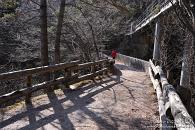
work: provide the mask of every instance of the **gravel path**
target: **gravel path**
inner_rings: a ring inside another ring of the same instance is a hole
[[[24,101],[5,110],[1,110],[0,125],[0,130],[14,130],[18,129],[23,130],[36,130],[34,129],[43,130],[111,130],[140,130],[157,129],[159,120],[158,107],[156,96],[150,81],[149,77],[143,72],[137,71],[133,69],[129,68],[118,62],[114,65],[119,69],[121,69],[117,71],[117,76],[112,76],[105,78],[100,81],[96,81],[76,90],[56,90],[55,92],[39,96],[32,99],[32,104],[25,105]]]

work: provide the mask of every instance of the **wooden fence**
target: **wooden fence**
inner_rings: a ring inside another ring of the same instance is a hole
[[[192,118],[187,111],[180,98],[176,91],[172,85],[168,83],[168,81],[161,67],[159,66],[155,66],[151,60],[150,61],[149,74],[155,90],[156,90],[159,107],[159,111],[161,124],[161,129],[165,130],[169,129],[176,128],[179,130],[195,130],[195,125]],[[174,119],[170,119],[171,116]]]
[[[52,90],[55,89],[59,88],[58,85],[61,84],[68,86],[68,85],[76,83],[84,80],[91,79],[99,75],[107,72],[112,69],[112,68],[114,61],[109,59],[105,59],[97,61],[79,64],[79,61],[74,61],[70,63],[63,63],[47,66],[45,66],[33,68],[22,70],[5,73],[1,73],[0,76],[0,81],[2,82],[6,80],[15,80],[23,78],[26,78],[26,87],[23,88],[19,90],[16,90],[6,94],[0,96],[0,103],[1,105],[10,100],[18,99],[18,98],[22,97],[26,97],[26,101],[30,101],[31,95],[34,92],[51,87]],[[63,76],[53,76],[56,77],[51,80],[36,84],[32,84],[32,80],[33,76],[42,75],[46,74],[44,73],[49,73],[55,75],[57,71],[63,74]],[[88,70],[88,73],[86,73],[86,70]]]

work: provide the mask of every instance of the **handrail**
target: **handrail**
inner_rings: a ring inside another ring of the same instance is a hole
[[[164,129],[162,130],[167,130],[169,129],[168,125],[169,127],[169,122],[168,124],[169,120],[168,117],[166,115],[166,108],[165,108],[163,95],[160,84],[158,81],[158,79],[155,79],[152,73],[152,69],[153,68],[149,67],[149,74],[155,90],[156,90],[156,92],[158,103],[159,108],[160,122],[160,128]]]
[[[0,80],[18,79],[22,77],[24,77],[35,74],[41,74],[53,71],[55,71],[71,67],[76,65],[80,62],[78,61],[72,61],[74,62],[67,63],[63,63],[52,65],[44,66],[33,68],[27,69],[16,71],[9,72],[5,73],[1,73],[0,76]]]
[[[114,61],[109,59],[104,59],[102,60],[79,64],[78,65],[79,61],[74,61],[70,63],[62,63],[54,65],[48,66],[39,67],[22,70],[0,74],[0,81],[12,79],[20,79],[21,77],[25,77],[29,80],[26,81],[26,87],[22,88],[23,89],[13,91],[0,96],[0,103],[1,105],[8,101],[13,99],[17,99],[21,97],[26,96],[26,100],[27,102],[30,98],[32,93],[39,90],[44,89],[45,89],[50,86],[53,86],[52,89],[56,89],[60,88],[56,85],[63,84],[67,86],[71,84],[73,84],[83,80],[90,79],[91,79],[105,72],[111,71]],[[32,84],[31,79],[32,81],[32,75],[42,74],[46,72],[52,73],[56,71],[60,71],[64,72],[64,76],[59,77],[54,79],[37,84],[33,85]],[[92,70],[87,74],[82,74],[80,70],[85,69],[88,68]],[[98,67],[102,66],[101,67],[101,68]]]
[[[156,66],[151,61],[150,64],[151,66],[155,66],[155,70],[154,70],[154,67],[152,67],[149,69],[150,73],[150,76],[154,86],[155,86],[156,90],[157,90],[158,87],[157,96],[158,96],[160,92],[161,94],[162,92],[163,104],[165,105],[162,105],[162,101],[159,100],[159,96],[158,98],[159,108],[159,110],[163,110],[163,114],[165,114],[166,117],[169,108],[171,111],[171,115],[172,115],[174,119],[174,123],[179,130],[182,129],[195,129],[195,125],[192,118],[187,111],[180,98],[176,91],[172,85],[168,83],[168,81],[161,67],[160,66]],[[155,81],[154,75],[153,75],[156,70],[158,72],[159,76],[158,83],[157,82],[157,78]],[[159,86],[158,84],[161,84],[161,91],[159,92]],[[164,125],[163,123],[162,127],[166,128],[168,126],[163,126]],[[162,112],[162,111],[160,111],[160,115]]]

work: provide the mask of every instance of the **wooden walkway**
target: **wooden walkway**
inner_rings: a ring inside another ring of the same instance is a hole
[[[145,72],[141,72],[131,68],[129,68],[118,62],[114,65],[119,69],[116,76],[111,76],[107,78],[100,80],[96,80],[88,84],[83,87],[76,90],[57,90],[54,92],[39,96],[32,99],[32,104],[25,105],[24,102],[18,104],[10,107],[5,110],[1,110],[0,125],[0,130],[13,130],[17,129],[24,130],[32,130],[36,129],[43,130],[89,130],[117,130],[156,129],[159,125],[159,121],[158,106],[155,92],[154,91],[149,76]]]

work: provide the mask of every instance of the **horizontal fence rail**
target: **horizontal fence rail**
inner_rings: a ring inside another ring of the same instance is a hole
[[[169,84],[167,79],[161,67],[159,66],[155,66],[151,60],[150,61],[149,74],[155,90],[156,90],[159,107],[159,111],[161,124],[161,128],[166,130],[168,129],[175,128],[175,125],[178,130],[195,130],[195,125],[192,118],[187,111],[179,96],[174,88],[171,84]],[[172,120],[168,118],[171,115],[173,118],[173,120]]]
[[[74,61],[70,63],[62,63],[54,65],[45,66],[33,68],[23,70],[8,72],[9,73],[4,73],[0,74],[0,80],[3,81],[1,80],[17,79],[23,77],[25,77],[31,75],[37,74],[41,74],[53,71],[55,71],[71,67],[76,65],[80,62],[78,61]]]
[[[0,76],[0,81],[2,82],[8,80],[16,80],[22,78],[26,78],[25,83],[26,81],[26,86],[18,90],[13,91],[2,95],[0,97],[0,103],[1,105],[7,102],[7,101],[17,99],[21,97],[25,97],[26,101],[29,101],[32,93],[43,89],[47,89],[47,88],[52,86],[52,90],[57,89],[60,87],[58,85],[62,84],[66,86],[85,80],[92,79],[97,76],[101,74],[106,73],[112,70],[112,67],[114,63],[114,61],[109,59],[104,59],[102,60],[79,64],[79,61],[75,61],[68,63],[63,63],[47,66],[45,66],[33,68],[22,70],[5,73],[1,73]],[[54,74],[53,79],[48,81],[44,81],[40,83],[32,84],[32,79],[34,75],[38,75],[42,74],[44,75],[45,73]],[[58,74],[60,72],[63,74]],[[60,76],[55,76],[58,75]]]
[[[148,61],[143,60],[136,58],[124,55],[117,53],[116,61],[117,60],[123,62],[126,66],[131,67],[132,67],[139,70],[148,72],[148,67],[150,66]]]

